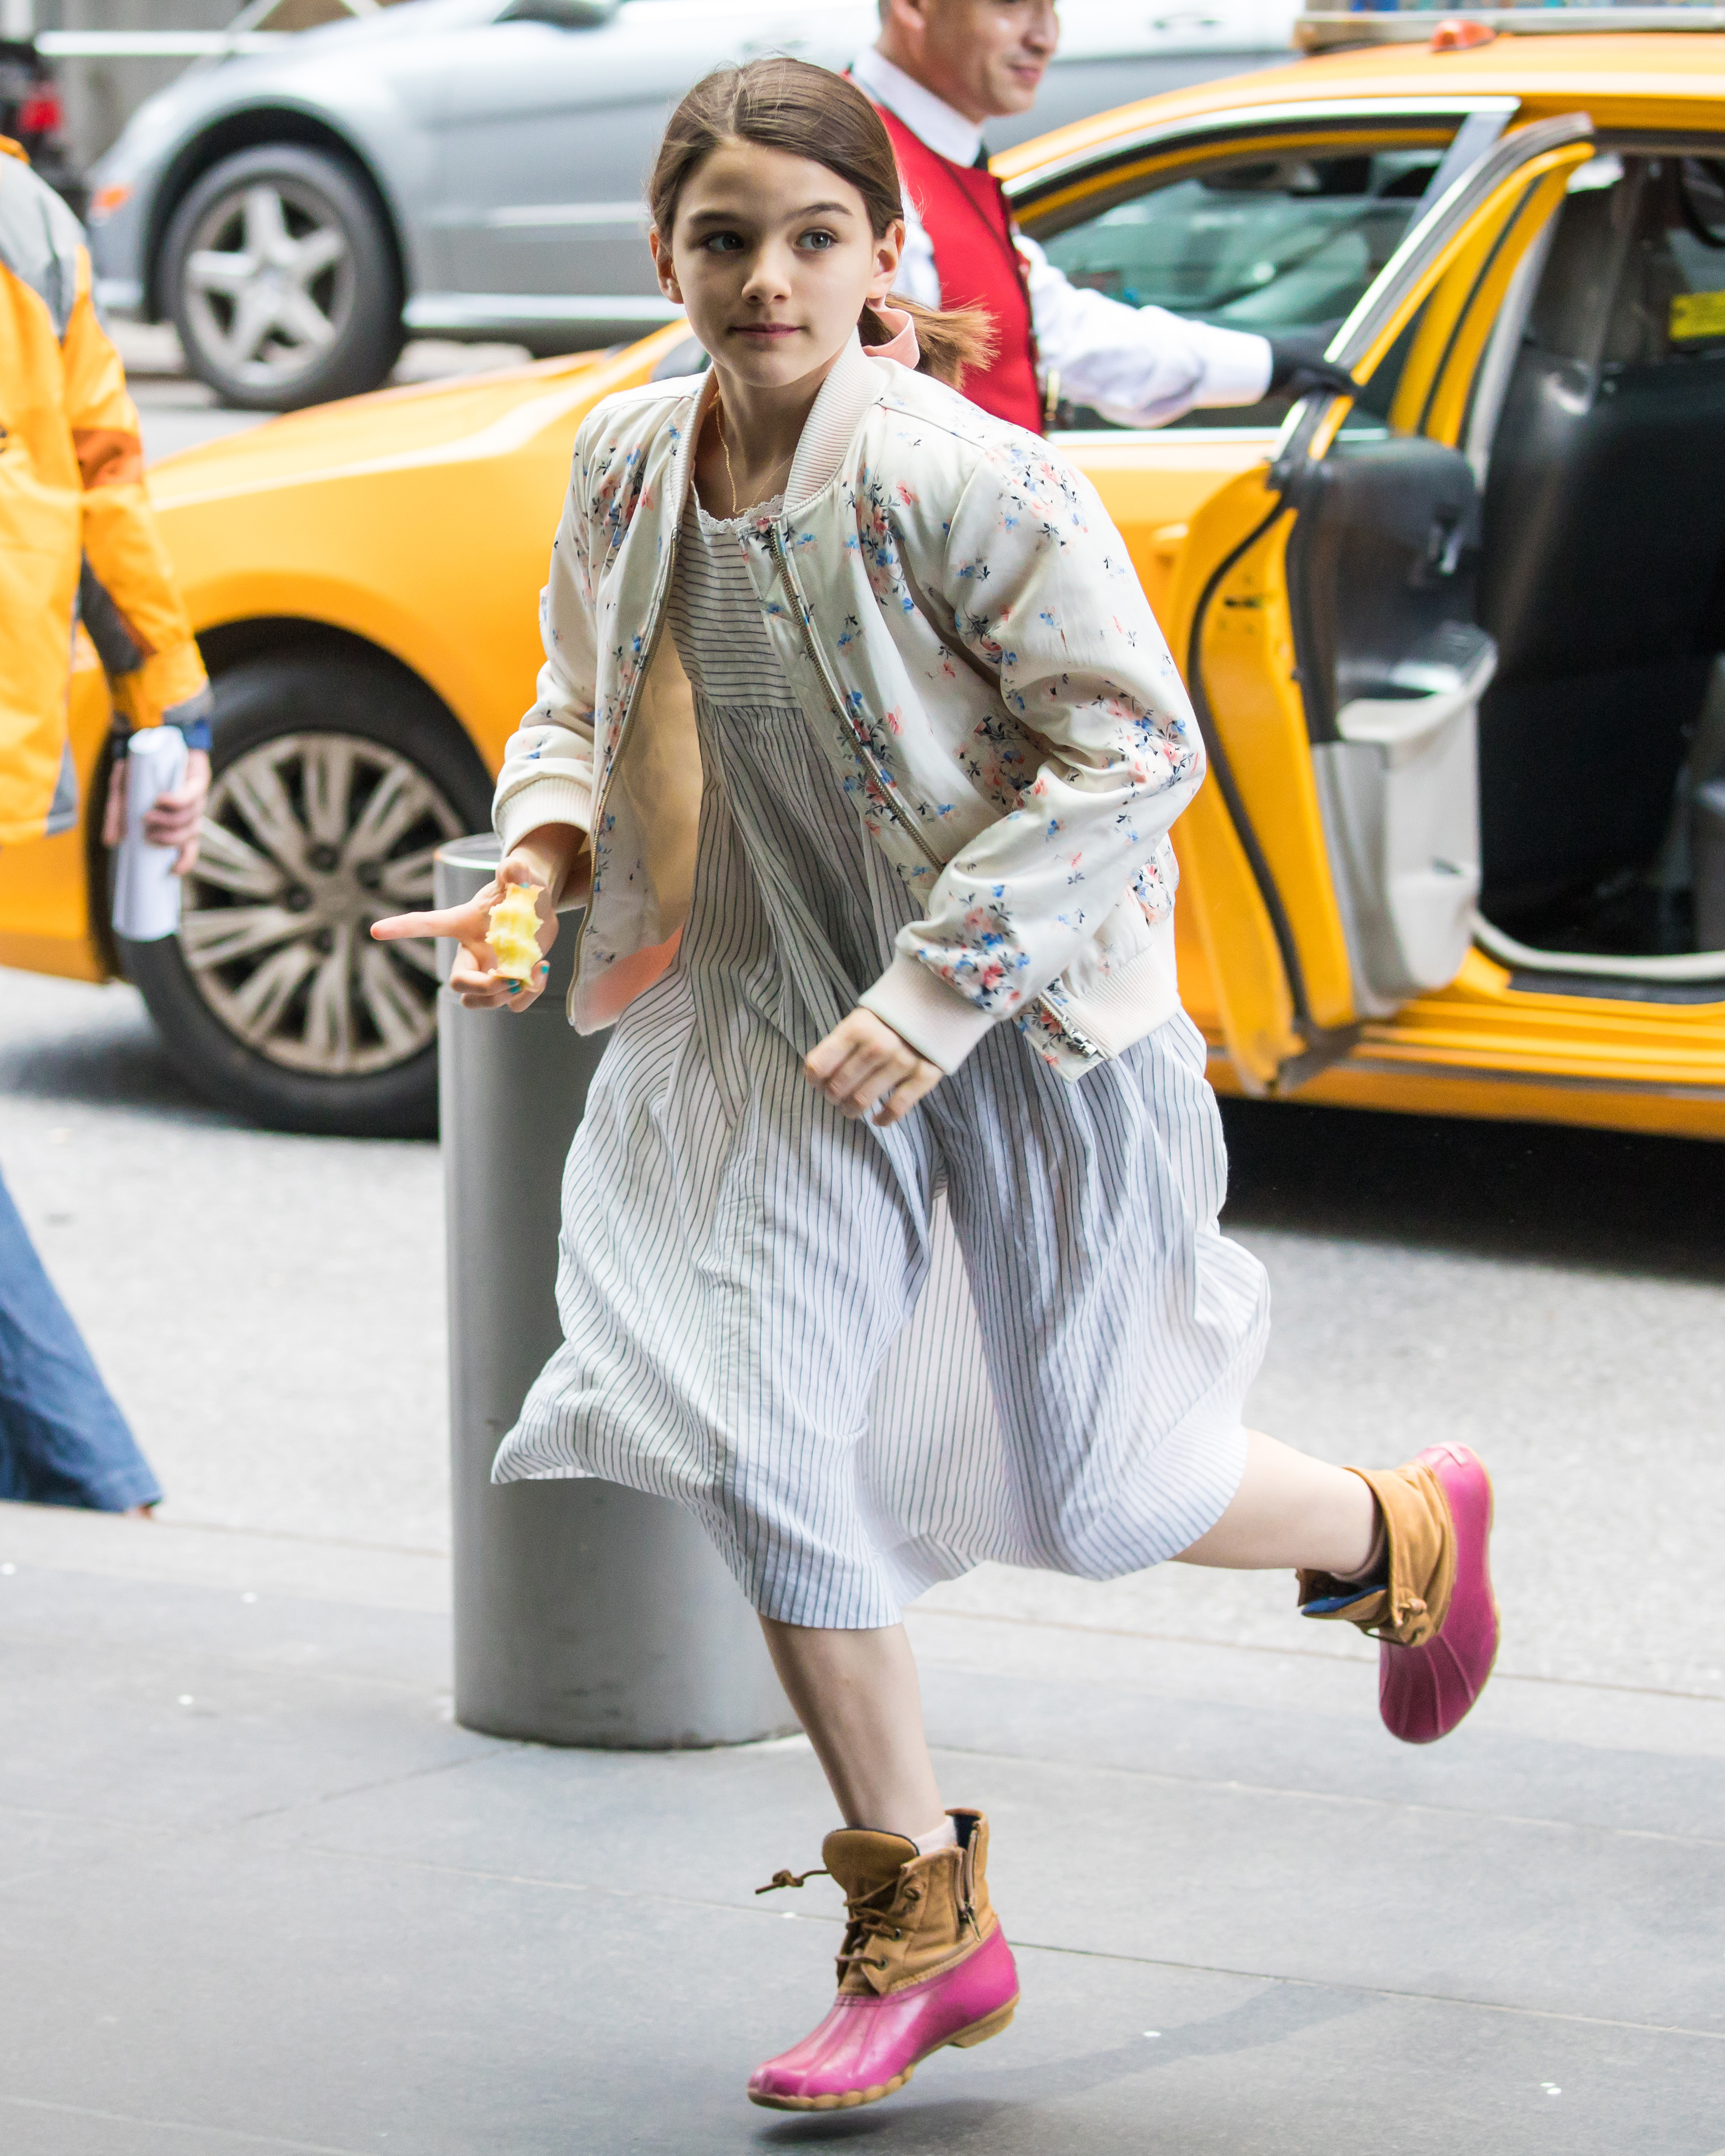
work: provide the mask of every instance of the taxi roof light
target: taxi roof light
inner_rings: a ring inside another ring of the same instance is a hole
[[[1392,44],[1426,44],[1434,51],[1461,51],[1484,44],[1506,31],[1517,35],[1646,32],[1725,32],[1725,6],[1696,0],[1631,0],[1631,4],[1574,4],[1568,0],[1520,0],[1447,14],[1433,24],[1437,8],[1429,0],[1389,1],[1389,4],[1361,8],[1307,7],[1295,18],[1294,44],[1308,54],[1349,47]]]
[[[1498,33],[1492,25],[1476,18],[1450,16],[1439,23],[1430,40],[1429,49],[1435,53],[1457,51],[1482,45],[1494,41]]]

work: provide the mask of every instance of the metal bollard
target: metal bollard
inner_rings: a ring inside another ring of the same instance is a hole
[[[554,1297],[562,1165],[605,1040],[574,1034],[564,1015],[577,922],[565,916],[544,994],[526,1014],[466,1010],[445,987],[439,994],[439,1072],[448,1246],[456,1718],[490,1734],[562,1744],[650,1749],[745,1742],[795,1727],[754,1615],[696,1518],[673,1502],[593,1479],[491,1485],[490,1466],[528,1389],[562,1338]],[[495,872],[499,844],[487,835],[448,843],[434,857],[438,906],[470,898]],[[454,947],[439,944],[439,973],[446,981]]]

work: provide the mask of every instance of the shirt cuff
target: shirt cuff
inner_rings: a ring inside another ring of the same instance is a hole
[[[950,1075],[997,1021],[911,957],[899,952],[886,972],[859,999],[860,1007],[871,1010],[922,1055]]]
[[[506,855],[532,830],[546,824],[567,824],[587,833],[590,817],[590,788],[578,780],[547,777],[534,780],[513,793],[494,811],[494,825]]]
[[[1231,331],[1215,325],[1204,324],[1200,348],[1205,369],[1196,401],[1201,408],[1244,406],[1260,402],[1266,395],[1274,362],[1269,339],[1255,333]]]

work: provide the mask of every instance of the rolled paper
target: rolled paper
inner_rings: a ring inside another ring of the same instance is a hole
[[[538,938],[539,923],[536,902],[543,886],[516,885],[508,887],[490,910],[486,941],[496,960],[499,972],[506,978],[524,983],[531,979],[541,958]]]
[[[157,941],[177,933],[180,922],[181,882],[172,871],[178,849],[150,843],[142,834],[143,819],[162,794],[174,790],[183,778],[187,755],[185,737],[177,726],[161,725],[137,731],[128,745],[125,827],[116,863],[113,922],[116,933],[131,942]]]

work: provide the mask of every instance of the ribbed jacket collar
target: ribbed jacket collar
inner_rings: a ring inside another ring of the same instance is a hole
[[[830,370],[814,400],[798,446],[785,489],[786,515],[794,515],[805,509],[834,477],[865,413],[886,393],[889,381],[884,369],[897,363],[895,360],[870,358],[855,331]],[[695,448],[718,388],[716,372],[709,368],[689,408],[689,419],[675,449],[668,508],[672,518],[680,522],[691,483]]]

